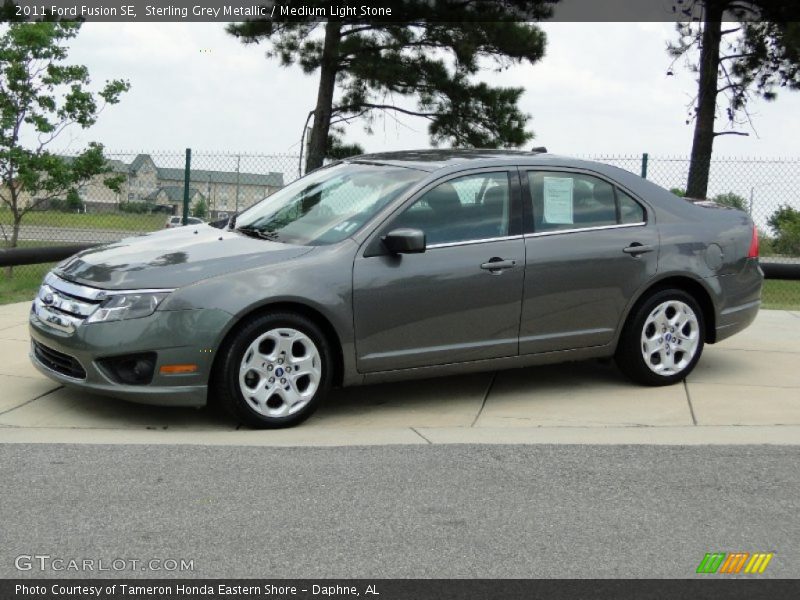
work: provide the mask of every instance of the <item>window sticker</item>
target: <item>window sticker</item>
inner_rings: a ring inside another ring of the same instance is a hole
[[[543,176],[543,183],[544,209],[544,222],[550,224],[574,224],[573,203],[573,194],[574,180],[570,177],[553,177]]]

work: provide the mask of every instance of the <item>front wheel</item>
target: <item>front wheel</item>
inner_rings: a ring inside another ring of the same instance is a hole
[[[259,428],[278,428],[296,425],[310,416],[330,389],[332,377],[331,350],[325,337],[315,323],[303,316],[291,313],[277,313],[258,316],[246,322],[221,351],[220,359],[216,368],[212,390],[216,399],[236,418],[248,425]]]
[[[616,354],[616,361],[621,371],[631,379],[642,384],[656,386],[673,384],[685,378],[694,368],[702,353],[704,345],[704,321],[702,311],[693,297],[682,290],[668,289],[656,293],[649,298],[631,314],[623,330]]]

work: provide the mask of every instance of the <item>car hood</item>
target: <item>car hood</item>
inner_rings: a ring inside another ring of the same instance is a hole
[[[312,247],[291,245],[248,237],[242,234],[205,225],[182,227],[124,239],[118,242],[85,250],[56,266],[55,273],[66,280],[103,289],[139,289],[178,288],[205,279],[233,272],[289,260],[312,251]]]

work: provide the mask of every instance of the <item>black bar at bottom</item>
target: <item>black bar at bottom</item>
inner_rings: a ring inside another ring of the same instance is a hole
[[[704,575],[697,579],[675,580],[505,580],[467,579],[449,580],[389,579],[325,580],[246,579],[232,580],[213,579],[195,580],[163,579],[159,580],[101,579],[0,580],[0,597],[6,600],[86,600],[90,599],[113,600],[218,600],[251,599],[267,600],[365,599],[380,600],[484,600],[496,598],[506,600],[612,599],[617,600],[702,599],[750,600],[800,597],[800,580],[776,580],[754,579],[752,575],[725,579],[717,575]]]

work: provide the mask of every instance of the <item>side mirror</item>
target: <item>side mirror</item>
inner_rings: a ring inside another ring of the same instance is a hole
[[[419,229],[402,228],[391,231],[381,238],[384,245],[391,253],[396,254],[424,253],[426,249],[426,240],[425,233]]]

